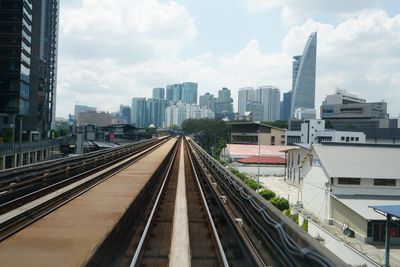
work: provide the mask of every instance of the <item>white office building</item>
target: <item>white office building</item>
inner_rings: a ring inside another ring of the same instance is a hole
[[[332,142],[355,143],[365,143],[366,137],[364,133],[362,132],[338,131],[329,129],[325,129],[325,120],[317,120],[313,119],[304,121],[301,125],[301,131],[285,131],[285,145],[298,144],[314,144],[324,142]]]

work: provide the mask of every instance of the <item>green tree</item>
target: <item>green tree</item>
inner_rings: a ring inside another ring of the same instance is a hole
[[[302,224],[301,227],[301,228],[307,232],[308,232],[308,219],[304,219]]]
[[[214,149],[215,154],[219,156],[220,153],[228,141],[229,143],[230,127],[224,121],[212,119],[186,119],[182,124],[182,130],[187,134],[192,134],[201,147],[211,154],[212,149]]]
[[[254,180],[250,178],[245,179],[244,181],[248,186],[254,190],[258,189],[257,188],[257,182]]]
[[[261,190],[260,190],[259,194],[264,198],[267,200],[269,200],[274,197],[276,196],[275,192],[272,191],[267,189],[263,189]]]
[[[283,211],[289,208],[289,204],[287,200],[285,198],[277,197],[273,197],[270,201],[270,203],[274,205],[277,208],[282,211]]]

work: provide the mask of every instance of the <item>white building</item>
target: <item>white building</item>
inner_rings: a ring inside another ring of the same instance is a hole
[[[181,126],[182,122],[187,119],[194,119],[209,118],[211,119],[215,117],[215,113],[206,107],[201,108],[195,104],[186,104],[179,102],[176,105],[168,106],[165,110],[165,127],[169,127],[173,125]]]
[[[239,88],[238,95],[238,110],[239,114],[243,116],[247,110],[247,102],[255,100],[254,89],[253,87],[245,87],[243,88]]]
[[[273,86],[259,86],[255,91],[255,100],[262,103],[263,107],[264,107],[262,120],[265,121],[272,121],[279,120],[280,118],[280,93],[279,89]]]
[[[287,166],[285,180],[301,188],[301,203],[304,209],[310,212],[321,220],[334,224],[343,229],[348,228],[347,232],[354,233],[355,237],[368,242],[382,242],[384,238],[385,217],[373,211],[369,206],[376,205],[400,205],[400,146],[365,144],[325,144],[312,144],[309,149],[302,147],[287,149]],[[393,243],[400,243],[400,226],[393,224],[391,230]]]
[[[294,118],[300,120],[304,119],[305,120],[316,119],[316,113],[315,109],[301,108],[296,108],[294,112]]]
[[[299,143],[304,144],[311,144],[325,142],[334,142],[357,143],[365,143],[366,138],[363,132],[337,131],[333,130],[325,129],[325,120],[307,120],[301,124],[301,131],[285,131],[285,144],[287,145]]]

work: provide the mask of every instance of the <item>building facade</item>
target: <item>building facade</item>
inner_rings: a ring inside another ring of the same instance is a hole
[[[112,124],[112,117],[110,113],[102,112],[80,112],[79,114],[78,112],[77,122],[77,126],[84,126],[88,125],[101,126],[106,126]]]
[[[157,88],[153,88],[152,94],[152,98],[155,99],[165,99],[165,89],[161,87],[155,87]]]
[[[272,121],[279,120],[280,118],[280,93],[279,89],[273,86],[259,86],[255,91],[255,100],[260,102],[263,106],[263,115],[262,120],[265,121]]]
[[[288,121],[291,116],[290,112],[291,110],[291,106],[293,94],[293,91],[288,91],[290,92],[283,93],[283,100],[281,112],[281,120],[283,120]]]
[[[385,238],[384,226],[386,218],[372,210],[369,206],[376,205],[400,205],[400,179],[398,175],[400,171],[398,163],[400,159],[399,146],[366,144],[337,144],[327,143],[325,144],[314,144],[308,149],[296,148],[287,150],[287,162],[286,181],[297,184],[301,190],[301,203],[303,208],[321,220],[337,226],[341,229],[353,234],[357,238],[367,242],[383,242]],[[393,223],[390,230],[393,243],[400,243],[400,227]]]
[[[15,128],[18,135],[22,138],[22,131],[24,131],[24,140],[31,140],[32,132],[41,136],[50,136],[50,130],[55,128],[56,85],[57,73],[58,23],[59,0],[22,0],[12,1],[0,1],[0,100],[0,128]]]
[[[177,126],[181,127],[183,121],[187,119],[199,119],[206,118],[213,119],[215,116],[214,112],[206,107],[201,108],[195,104],[187,104],[180,102],[174,105],[168,106],[165,110],[165,127]]]
[[[302,56],[295,56],[293,64],[292,85],[293,96],[292,100],[291,109],[291,116],[293,116],[294,112],[297,108],[304,108],[315,109],[315,93],[316,71],[316,58],[317,36],[317,32],[312,32],[308,39],[304,50]]]
[[[254,101],[255,99],[255,95],[254,88],[252,87],[246,87],[242,88],[239,88],[238,95],[238,110],[239,114],[243,116],[247,110],[248,112],[249,110],[247,108],[248,101]]]
[[[276,145],[280,146],[285,144],[285,129],[274,127],[266,124],[255,122],[232,122],[228,124],[231,126],[231,144],[247,144],[258,145],[256,144],[265,145]]]
[[[323,102],[321,106],[321,118],[327,121],[328,124],[333,128],[337,130],[365,129],[378,128],[389,128],[389,116],[387,112],[387,102],[371,102],[367,103],[366,101],[353,94],[351,94],[344,90],[339,89],[332,95],[328,95]]]
[[[149,125],[153,124],[156,128],[160,128],[163,127],[165,114],[165,109],[166,109],[168,105],[168,100],[156,99],[152,98],[154,99],[147,99],[147,111],[148,123]]]
[[[147,105],[146,98],[142,97],[133,97],[132,99],[131,118],[131,122],[137,127],[143,128],[144,127],[148,127]]]
[[[301,131],[285,131],[285,145],[302,144],[315,144],[323,142],[332,142],[355,143],[366,143],[366,135],[361,132],[339,131],[325,129],[325,121],[323,120],[309,119],[311,120],[305,120],[301,125]]]
[[[232,119],[234,118],[233,107],[233,100],[231,97],[231,90],[229,90],[229,89],[225,87],[218,91],[218,97],[215,101],[215,109],[214,107],[215,117],[218,119],[223,119],[225,118]]]
[[[189,82],[185,82],[183,83],[182,84],[182,97],[181,99],[183,103],[192,104],[197,104],[198,89],[198,85],[197,83]]]
[[[214,95],[210,94],[211,93],[207,93],[205,94],[200,96],[199,99],[199,105],[201,108],[206,107],[208,108],[212,111],[214,111],[215,107],[215,99]]]

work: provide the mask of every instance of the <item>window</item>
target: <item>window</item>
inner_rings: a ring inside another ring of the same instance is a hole
[[[359,141],[359,137],[355,137],[355,141]]]
[[[330,178],[331,184],[332,185],[334,185],[334,178]]]
[[[354,141],[354,137],[351,137],[351,141]]]
[[[297,164],[298,165],[300,165],[300,155],[298,153]]]
[[[394,179],[374,179],[374,185],[379,186],[396,186],[396,180]]]
[[[360,178],[338,178],[338,184],[353,185],[360,185]]]
[[[341,138],[341,141],[344,141],[345,139],[345,137],[343,135]]]

